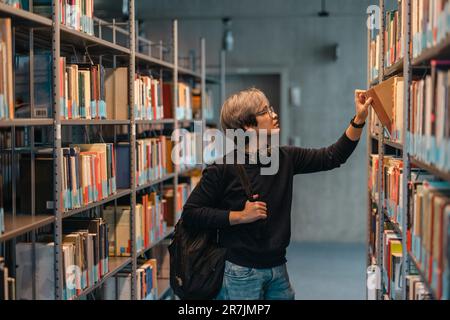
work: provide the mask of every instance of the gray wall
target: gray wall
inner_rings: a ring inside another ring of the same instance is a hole
[[[318,18],[316,14],[320,8],[320,1],[312,0],[273,1],[269,0],[220,1],[190,0],[166,1],[160,0],[144,6],[138,6],[138,12],[142,18],[153,19],[145,23],[144,28],[147,37],[156,40],[162,39],[167,41],[171,28],[170,18],[179,17],[179,32],[180,50],[186,55],[189,48],[197,48],[200,36],[206,37],[207,47],[207,65],[212,68],[217,67],[222,33],[221,17],[229,15],[233,18],[234,51],[228,54],[227,63],[229,68],[268,68],[289,70],[287,86],[296,85],[302,87],[302,107],[297,109],[290,109],[290,120],[288,136],[299,137],[303,147],[323,147],[335,142],[343,133],[354,113],[353,89],[366,87],[366,43],[365,12],[369,2],[364,0],[341,0],[327,1],[327,7],[331,14],[329,18]],[[366,233],[367,171],[366,142],[364,137],[356,151],[344,167],[332,172],[297,177],[295,181],[292,228],[293,240],[308,241],[364,242]],[[337,61],[332,60],[327,49],[334,44],[339,44],[340,55]]]

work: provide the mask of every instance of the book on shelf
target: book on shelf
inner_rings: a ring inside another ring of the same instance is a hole
[[[166,221],[167,225],[172,227],[175,226],[176,222],[175,207],[175,194],[173,186],[165,186],[163,190],[163,198],[165,201],[164,220]]]
[[[164,118],[163,96],[163,91],[162,86],[159,80],[153,78],[148,76],[136,75],[134,84],[135,88],[134,87],[135,99],[134,97],[135,105],[135,120],[158,120]]]
[[[431,300],[431,296],[430,292],[426,289],[426,286],[421,277],[413,272],[413,274],[407,275],[406,278],[406,287],[407,299],[411,301],[416,300]]]
[[[372,106],[381,123],[388,131],[392,140],[397,140],[402,141],[403,120],[404,92],[403,77],[394,76],[371,88],[367,92],[367,96],[372,98],[373,100]]]
[[[140,186],[150,183],[155,180],[162,178],[167,175],[174,172],[174,166],[171,158],[172,156],[173,143],[169,137],[164,136],[160,136],[155,138],[138,139],[136,142],[136,184]],[[130,161],[129,157],[130,151],[130,143],[119,143],[116,148],[117,158],[121,164],[118,170],[117,177],[117,184],[118,188],[129,188],[130,182]]]
[[[434,165],[441,170],[450,171],[450,111],[449,106],[450,88],[450,61],[434,60],[431,63],[432,70],[431,75],[426,76],[425,79],[413,81],[411,85],[411,98],[409,132],[409,145],[410,153],[419,159],[427,163]]]
[[[446,38],[450,30],[450,25],[449,21],[450,15],[450,3],[447,1],[434,1],[412,0],[411,5],[411,25],[412,47],[412,54],[413,58],[420,56],[424,50],[434,47],[443,42]]]
[[[408,248],[416,262],[418,263],[420,270],[426,277],[425,281],[429,283],[437,299],[450,299],[450,293],[449,277],[450,273],[450,257],[448,251],[448,243],[450,236],[449,226],[450,212],[450,183],[428,179],[419,179],[414,181],[410,186],[410,223],[411,227],[408,236]]]
[[[15,56],[14,72],[15,76],[15,118],[53,118],[53,104],[52,65],[52,56],[50,51],[35,52],[33,62],[34,84],[34,103],[33,112],[31,109],[30,74],[30,59],[29,55],[17,54]]]
[[[178,95],[178,104],[175,108],[175,118],[178,120],[193,120],[193,103],[192,90],[190,86],[184,83],[179,82],[177,87]],[[169,114],[165,118],[173,118],[173,109],[174,101],[173,96],[174,92],[173,83],[165,83],[163,87],[164,112]]]
[[[386,292],[392,300],[397,300],[401,298],[401,274],[402,252],[402,241],[401,237],[392,230],[386,229],[383,234],[383,272],[384,284]]]
[[[136,271],[136,296],[137,300],[156,300],[158,297],[157,259],[142,260],[138,260],[139,266]],[[105,300],[131,300],[131,267],[125,267],[122,271],[116,274],[115,276],[108,279],[103,287],[103,295]]]
[[[63,171],[62,180],[63,204],[65,210],[79,208],[90,203],[102,200],[116,193],[116,162],[114,145],[110,143],[97,143],[95,144],[75,144],[62,149],[62,165]]]
[[[120,67],[118,68],[107,68],[105,78],[105,99],[107,110],[107,114],[108,118],[118,120],[126,120],[130,119],[129,114],[128,91],[128,67]]]
[[[176,194],[177,200],[176,216],[176,220],[178,220],[180,216],[183,209],[183,207],[187,200],[191,192],[191,185],[187,183],[179,183],[178,185],[178,189]]]
[[[115,152],[113,144],[107,143],[99,143],[95,144],[79,144],[61,148],[62,183],[61,188],[61,209],[66,211],[72,209],[79,208],[93,202],[99,201],[116,193],[116,167]],[[53,182],[54,159],[51,148],[47,153],[37,154],[35,161],[35,206],[37,214],[52,214],[54,210],[54,195],[52,186]],[[19,165],[21,178],[18,185],[20,201],[20,212],[25,213],[31,212],[31,173],[30,156],[25,154],[20,158]]]
[[[178,105],[176,109],[176,116],[178,120],[191,120],[193,119],[192,108],[192,95],[191,91],[192,91],[189,85],[180,82],[179,84],[178,82]]]
[[[402,59],[404,55],[403,40],[403,35],[407,33],[405,31],[406,25],[402,22],[406,20],[405,17],[405,7],[404,7],[407,3],[407,1],[397,0],[397,10],[386,11],[384,37],[385,42],[384,45],[385,50],[384,55],[385,67],[389,67],[393,65],[398,61]]]
[[[7,18],[1,18],[0,21],[0,119],[14,119],[14,113],[13,72],[12,65],[13,67],[12,58],[12,38],[11,19]]]
[[[213,120],[214,116],[214,108],[212,92],[209,88],[205,88],[205,104],[206,105],[202,106],[202,99],[201,92],[200,88],[193,88],[192,91],[192,107],[193,119],[202,119],[202,113],[205,120]]]
[[[61,23],[70,28],[79,31],[92,35],[94,35],[94,0],[58,0],[60,6],[59,19]],[[33,0],[33,12],[50,18],[52,13],[52,0]]]
[[[70,300],[81,294],[83,290],[95,284],[109,272],[108,260],[108,227],[102,218],[72,218],[63,220],[62,258],[63,300]],[[55,263],[53,235],[42,234],[38,236],[36,244],[36,300],[53,300],[55,291],[54,268]],[[21,242],[16,245],[17,263],[17,292],[19,299],[32,300],[32,285],[33,281],[32,274],[32,243]]]
[[[158,297],[158,280],[157,276],[158,272],[157,267],[157,260],[155,259],[146,260],[141,260],[137,262],[141,265],[137,270],[137,300],[156,300]]]
[[[16,287],[15,278],[11,277],[8,268],[5,263],[5,259],[4,258],[0,256],[0,301],[5,300],[16,300]]]
[[[63,239],[62,248],[64,260],[64,289],[63,293],[65,300],[69,300],[81,294],[83,290],[94,285],[109,272],[109,256],[108,252],[109,248],[108,241],[108,226],[102,218],[90,219],[92,218],[72,218],[63,220]]]
[[[380,195],[377,190],[382,191],[383,206],[386,210],[386,214],[392,222],[397,223],[401,226],[403,222],[404,211],[402,206],[403,200],[403,191],[401,187],[401,183],[403,176],[403,163],[402,159],[391,156],[386,156],[383,158],[382,169],[382,175],[381,186],[379,186],[378,173],[379,175],[379,155],[370,155],[371,162],[369,178],[369,189],[374,200],[378,202]]]
[[[173,214],[173,209],[169,208],[170,202],[165,198],[164,193],[154,192],[150,192],[152,193],[140,195],[135,208],[136,215],[135,219],[136,239],[136,250],[139,251],[149,247],[167,234],[167,223],[165,218]],[[130,223],[130,218],[131,208],[128,204],[123,206],[118,206],[116,210],[113,206],[108,206],[103,210],[104,216],[111,229],[109,240],[109,252],[110,256],[131,256]]]
[[[390,156],[385,156],[383,159],[383,177],[382,188],[384,203],[383,204],[387,211],[387,215],[392,222],[397,223],[402,227],[404,213],[403,206],[403,190],[401,182],[403,178],[403,159]]]
[[[173,106],[174,108],[173,97],[173,85],[169,83],[163,83],[162,87],[163,89],[163,114],[165,119],[173,119],[174,117]]]
[[[105,70],[102,65],[80,64],[68,64],[65,57],[61,57],[59,69],[60,73],[60,97],[61,119],[104,119],[108,118],[106,101],[105,84]]]

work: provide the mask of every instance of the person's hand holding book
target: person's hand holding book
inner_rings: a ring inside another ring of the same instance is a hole
[[[354,120],[355,124],[363,124],[366,120],[368,116],[368,110],[371,105],[373,101],[373,99],[371,98],[367,98],[366,93],[366,91],[362,90],[355,90],[355,98],[356,116]]]

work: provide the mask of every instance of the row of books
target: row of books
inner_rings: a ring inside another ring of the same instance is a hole
[[[92,286],[105,276],[109,272],[108,247],[108,227],[102,218],[93,219],[89,218],[72,218],[63,220],[62,262],[63,270],[63,298],[69,301],[82,293],[82,291]],[[36,300],[55,300],[55,278],[54,269],[55,261],[53,235],[42,234],[37,237],[35,248]],[[17,295],[19,299],[29,300],[33,298],[33,266],[32,262],[33,244],[28,242],[21,242],[16,245],[17,283]]]
[[[447,182],[437,181],[431,176],[418,172],[412,173],[412,181],[410,185],[410,230],[408,234],[408,249],[426,278],[425,280],[429,283],[437,299],[442,299],[446,300],[450,298],[450,253],[448,246],[450,239],[450,183]]]
[[[60,57],[60,89],[61,119],[108,119],[106,103],[105,82],[105,70],[102,65],[80,64],[66,64],[66,57]]]
[[[158,299],[158,280],[157,276],[158,272],[157,267],[157,259],[150,259],[148,260],[140,260],[137,262],[141,265],[136,269],[136,296],[137,300],[154,300]],[[131,300],[131,280],[132,276],[130,267],[127,267],[113,277],[107,280],[103,289],[103,295],[106,300]]]
[[[408,1],[398,0],[398,10],[387,11],[385,15],[384,46],[385,51],[384,54],[385,67],[389,67],[402,59],[404,55],[404,49],[403,51],[404,44],[403,35],[407,33],[405,31],[406,25],[402,22],[406,20],[404,14],[405,14],[404,5],[406,5]]]
[[[381,189],[383,199],[383,206],[386,210],[387,215],[391,221],[397,223],[401,226],[403,219],[403,210],[402,206],[403,196],[403,191],[401,187],[403,175],[403,159],[392,156],[384,156],[382,166],[382,175],[381,188],[379,186],[380,181],[378,180],[379,166],[379,155],[373,153],[370,157],[369,188],[372,198],[377,203],[380,195],[377,191]]]
[[[450,171],[450,111],[449,106],[450,82],[450,61],[440,61],[434,60],[431,62],[432,68],[432,73],[422,80],[413,81],[411,88],[411,98],[409,132],[409,138],[411,154],[423,161],[434,165],[443,170]]]
[[[63,220],[63,241],[62,245],[63,259],[64,288],[63,295],[65,300],[69,300],[74,298],[80,294],[85,289],[94,285],[104,276],[109,272],[108,257],[108,226],[102,218],[92,219],[79,218],[79,219],[72,218]]]
[[[172,159],[172,154],[173,144],[170,137],[160,136],[155,138],[139,139],[136,142],[136,185],[141,186],[158,179],[162,178],[168,174],[173,173],[174,169]],[[129,188],[130,182],[130,161],[129,157],[130,151],[130,143],[119,143],[117,146],[117,161],[121,164],[118,172],[117,183],[117,187],[121,189]]]
[[[158,120],[164,118],[164,114],[162,88],[161,84],[158,80],[148,76],[136,75],[134,86],[135,85],[134,91],[135,95],[134,101],[135,103],[135,119],[140,120]]]
[[[5,18],[7,19],[2,18],[0,21],[0,120],[5,119],[12,119],[14,116],[14,100],[13,91],[12,48],[12,38],[11,19]]]
[[[136,205],[135,211],[136,213],[135,221],[136,237],[136,250],[140,251],[148,247],[166,235],[167,229],[167,220],[172,220],[174,207],[174,196],[165,198],[169,193],[165,191],[162,193],[153,192],[142,196],[140,201]],[[116,210],[112,205],[104,209],[104,217],[111,229],[109,241],[109,250],[110,256],[131,256],[130,226],[131,210],[131,206],[118,206]]]
[[[99,143],[95,144],[85,144],[73,145],[67,148],[62,148],[63,161],[62,166],[62,181],[63,201],[64,209],[67,210],[81,207],[90,203],[104,199],[116,192],[116,165],[114,145],[109,143]]]
[[[397,158],[392,156],[385,156],[383,159],[383,178],[382,189],[384,202],[384,206],[387,212],[387,215],[392,222],[397,223],[402,227],[403,219],[403,205],[402,207],[403,195],[402,181],[403,175],[403,162],[401,158]]]
[[[406,275],[406,289],[407,299],[410,300],[430,300],[433,298],[432,297],[426,286],[425,282],[423,280],[420,275],[414,274],[410,275]]]
[[[11,277],[8,269],[6,265],[5,266],[5,261],[3,257],[0,257],[0,301],[5,300],[16,300],[15,282],[15,278]]]
[[[402,256],[402,240],[400,235],[396,234],[394,230],[389,230],[389,226],[387,223],[384,228],[386,228],[383,234],[383,261],[382,266],[383,270],[384,288],[390,299],[395,300],[401,300],[401,293],[402,265],[403,261]]]
[[[433,47],[444,41],[450,29],[450,4],[448,1],[440,0],[430,0],[426,1],[420,0],[412,0],[411,22],[412,34],[412,53],[413,57],[418,57],[425,49]]]
[[[60,22],[70,28],[87,33],[87,34],[94,35],[94,0],[58,0],[60,7],[59,18]],[[33,0],[33,12],[47,17],[51,18],[52,8],[52,0]]]

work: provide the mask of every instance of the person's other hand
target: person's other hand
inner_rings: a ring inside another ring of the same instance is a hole
[[[267,219],[267,204],[263,202],[258,201],[252,202],[247,200],[244,210],[239,212],[231,212],[230,217],[230,225],[243,224],[247,224],[255,222],[259,220]],[[254,195],[255,201],[260,195]]]

